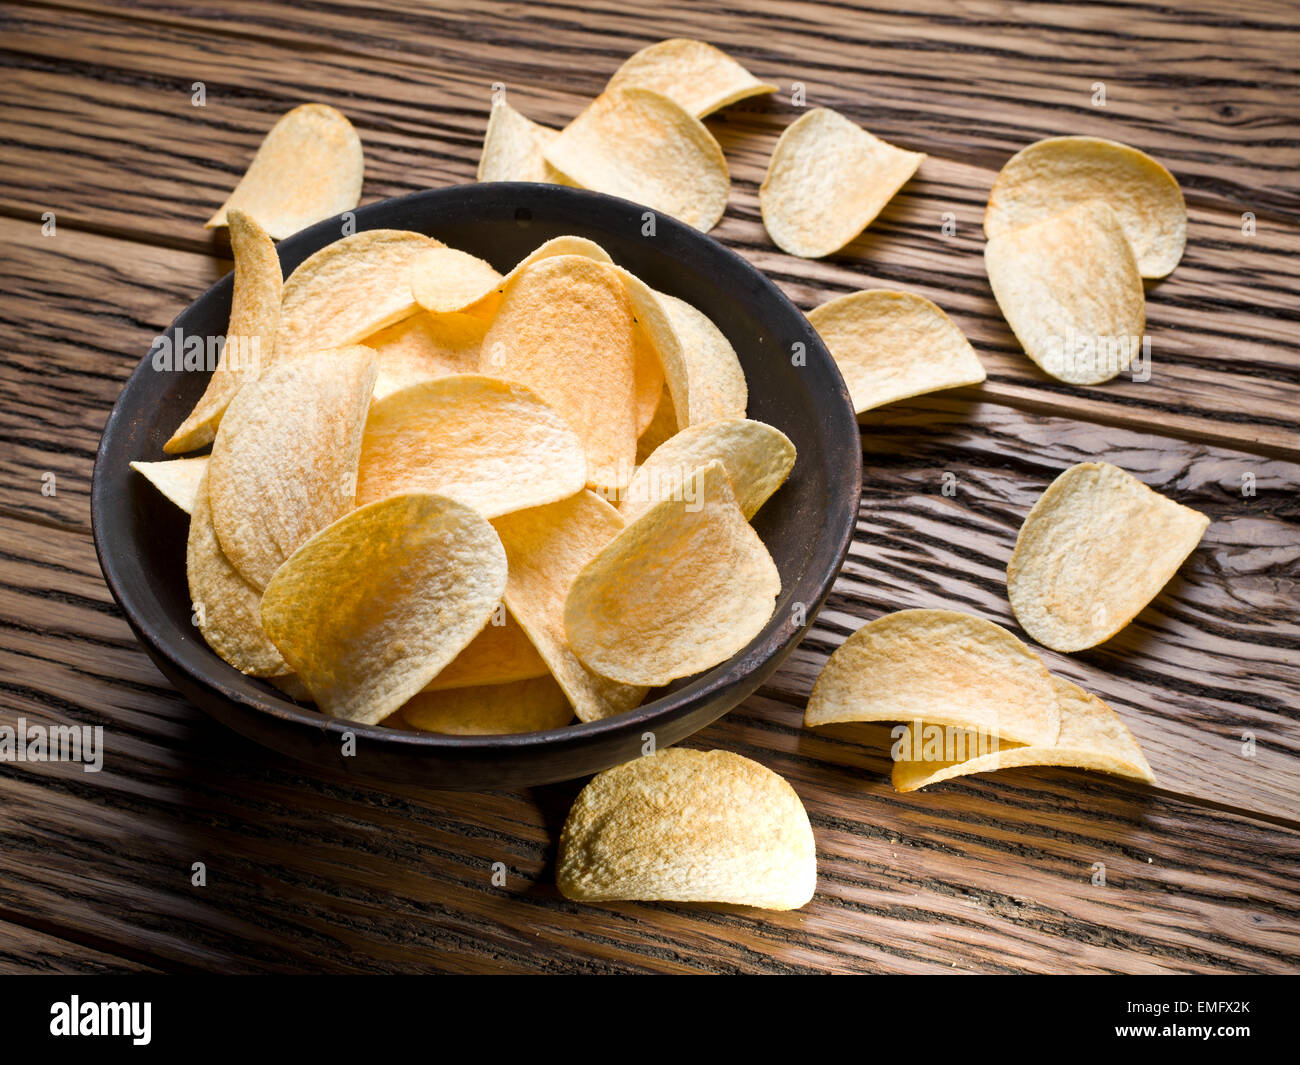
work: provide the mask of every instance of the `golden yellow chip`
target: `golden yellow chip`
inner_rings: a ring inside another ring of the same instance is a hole
[[[364,165],[361,142],[348,119],[334,108],[321,104],[304,104],[285,113],[266,136],[243,177],[228,199],[206,224],[206,229],[226,225],[229,210],[240,209],[252,217],[273,239],[282,239],[314,223],[356,207],[360,198]]]
[[[807,705],[805,725],[813,726],[852,721],[917,721],[959,730],[969,730],[1005,742],[1052,745],[1059,734],[1059,713],[1050,675],[1038,657],[1008,631],[991,622],[970,615],[947,610],[911,609],[890,613],[858,629],[830,657],[815,684]]]
[[[565,692],[581,721],[594,721],[636,707],[644,697],[646,688],[619,684],[587,669],[570,649],[564,626],[565,599],[575,576],[623,527],[623,520],[612,506],[591,491],[584,491],[559,502],[506,515],[493,522],[505,546],[510,571],[504,600]]]
[[[421,312],[367,337],[362,343],[375,351],[378,369],[374,397],[380,399],[410,385],[454,374],[477,373],[481,348],[488,322],[466,313],[433,314]]]
[[[482,373],[526,384],[557,412],[581,438],[586,453],[588,482],[608,491],[624,488],[634,469],[637,434],[637,414],[634,401],[635,326],[632,307],[616,268],[580,255],[565,254],[540,260],[514,275],[507,285],[498,310],[484,339],[480,363]]]
[[[763,504],[786,480],[795,462],[796,448],[784,433],[764,423],[742,419],[723,419],[691,426],[673,436],[653,453],[638,469],[623,496],[619,509],[626,522],[632,523],[659,501],[681,495],[686,480],[695,470],[713,460],[721,461],[744,518],[751,520]]]
[[[678,431],[676,411],[673,405],[671,392],[665,384],[651,422],[642,433],[638,440],[636,461],[638,465],[644,463],[652,453]]]
[[[213,527],[208,492],[208,480],[206,473],[201,479],[194,498],[187,540],[187,577],[194,621],[207,644],[225,661],[244,674],[267,677],[289,672],[290,668],[263,629],[260,614],[261,592],[244,580],[222,552]]]
[[[636,432],[639,439],[649,427],[658,411],[666,383],[656,344],[650,333],[639,321],[633,326],[633,349],[634,405]]]
[[[667,307],[667,298],[656,292],[626,269],[611,263],[609,267],[621,280],[635,317],[641,354],[648,359],[649,349],[654,351],[664,384],[669,390],[672,408],[680,429],[688,425],[690,374],[686,352]],[[650,424],[640,425],[644,410],[643,388],[638,388],[638,424],[643,431]]]
[[[455,688],[498,685],[549,675],[549,669],[518,622],[502,605],[475,639],[426,686],[426,691],[437,691]]]
[[[163,447],[167,453],[182,453],[210,444],[228,404],[240,387],[270,365],[274,357],[283,284],[279,259],[271,238],[243,211],[233,208],[229,213],[229,233],[235,263],[231,312],[224,345],[217,365],[199,402]]]
[[[426,310],[435,313],[458,312],[482,298],[484,293],[497,287],[502,281],[501,275],[488,263],[463,251],[448,247],[430,248],[415,258],[411,270],[411,285],[413,298]]]
[[[326,714],[368,724],[378,723],[418,693],[479,634],[497,607],[506,586],[506,555],[492,526],[472,508],[442,496],[413,493],[392,497],[350,512],[303,544],[274,575],[262,598],[263,627]]]
[[[1105,201],[1115,213],[1134,254],[1142,277],[1157,278],[1166,276],[1177,266],[1186,245],[1187,210],[1179,183],[1165,167],[1145,153],[1124,144],[1093,137],[1069,136],[1042,140],[1021,150],[1004,165],[992,188],[984,222],[985,233],[990,239],[1061,213],[1064,209],[1092,199]]]
[[[417,491],[449,496],[473,507],[487,518],[552,502],[580,491],[587,481],[587,464],[582,441],[559,414],[523,385],[475,374],[448,376],[410,386],[372,403],[365,426],[357,470],[356,505],[362,506],[388,496]]]
[[[901,738],[902,750],[915,757],[895,760],[892,771],[892,783],[899,792],[913,791],[954,777],[1025,766],[1061,766],[1104,772],[1153,783],[1155,778],[1140,747],[1115,711],[1101,700],[1074,684],[1059,677],[1052,677],[1060,714],[1060,731],[1056,744],[1006,748],[961,761],[944,761],[937,751],[929,752],[910,734]]]
[[[444,246],[438,241],[419,233],[397,230],[369,230],[345,237],[319,250],[302,263],[285,281],[276,356],[282,359],[312,351],[353,344],[415,313],[419,308],[411,292],[411,277],[415,262],[424,252]]]
[[[711,668],[744,648],[771,619],[782,583],[774,561],[738,506],[722,462],[712,461],[693,471],[674,497],[656,503],[609,542],[576,576],[565,602],[564,625],[572,650],[589,669],[621,683],[653,687]]]
[[[211,455],[209,482],[213,521],[223,551],[242,576],[256,588],[264,588],[278,566],[305,541],[354,506],[356,472],[366,414],[375,379],[375,355],[370,349],[359,346],[320,352],[309,358],[280,361],[243,387],[229,405]]]
[[[496,98],[492,106],[477,172],[478,182],[520,181],[562,184],[561,177],[544,159],[543,150],[559,132],[531,121],[501,98]]]
[[[1067,383],[1086,385],[1104,382],[1127,369],[1141,349],[1145,318],[1145,294],[1133,252],[1115,213],[1101,200],[1089,200],[1043,220],[991,238],[985,247],[985,264],[993,291],[1003,314],[1026,353],[1047,373]]]
[[[686,379],[685,388],[688,406],[686,424],[693,425],[725,418],[745,418],[748,400],[747,382],[734,348],[712,320],[692,305],[667,294],[656,292],[655,295],[666,312],[679,343]]]
[[[560,835],[556,885],[567,898],[588,902],[626,900],[724,903],[778,910],[798,909],[811,900],[816,888],[816,846],[807,814],[797,794],[783,778],[758,763],[729,752],[670,748],[596,775],[577,796]]]
[[[900,149],[879,139],[835,111],[821,108],[810,111],[786,128],[776,146],[759,193],[763,223],[775,244],[786,252],[806,258],[820,258],[841,249],[863,231],[916,171],[926,155]]]
[[[635,87],[653,90],[674,100],[691,115],[700,118],[747,97],[776,92],[778,86],[759,81],[740,64],[716,47],[699,40],[677,38],[662,41],[642,49],[626,60],[610,79],[605,91]]]
[[[206,473],[210,457],[205,455],[192,458],[175,459],[155,462],[134,461],[130,463],[131,468],[142,474],[168,499],[188,514],[192,514],[199,485]]]
[[[573,719],[573,710],[560,686],[551,676],[547,675],[509,683],[420,692],[401,708],[401,717],[408,726],[420,730],[456,735],[493,735],[534,732],[563,727]]]
[[[977,384],[985,380],[985,369],[965,336],[936,304],[918,295],[886,290],[864,290],[836,298],[811,311],[807,317],[826,345],[845,379],[856,414],[899,400],[947,388]]]
[[[1124,470],[1109,464],[1088,462],[1073,466],[1057,477],[1036,503],[1021,528],[1006,574],[1010,604],[1022,628],[1039,643],[1065,653],[1099,645],[1125,627],[1159,592],[1198,543],[1210,519],[1151,490]]]
[[[566,178],[585,188],[627,199],[670,215],[706,233],[721,219],[726,207],[731,182],[721,147],[701,122],[669,97],[645,88],[606,89],[544,149],[544,158]]]

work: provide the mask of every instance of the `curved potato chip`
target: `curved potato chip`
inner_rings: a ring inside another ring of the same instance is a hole
[[[1035,504],[1021,528],[1007,570],[1008,597],[1019,625],[1038,642],[1060,652],[1078,651],[1104,642],[1125,627],[1159,592],[1198,543],[1209,524],[1209,517],[1160,495],[1123,470],[1110,464],[1089,462],[1072,466],[1056,478]]]
[[[508,611],[501,609],[504,624],[497,624],[495,615],[474,640],[426,686],[425,691],[437,691],[456,688],[499,685],[550,675],[548,668],[523,629]]]
[[[675,498],[658,502],[611,540],[576,576],[565,602],[564,625],[572,650],[589,669],[624,684],[656,686],[709,669],[743,649],[772,617],[781,579],[770,555],[739,509],[722,463],[714,460],[692,472]]]
[[[829,109],[820,108],[809,111],[785,129],[775,148],[760,190],[760,207],[764,224],[774,243],[788,253],[807,258],[819,258],[840,250],[863,231],[916,171],[926,155],[901,149],[877,138],[842,115]]]
[[[411,285],[413,298],[426,310],[435,313],[445,313],[458,311],[482,298],[484,293],[497,287],[501,282],[501,275],[487,262],[460,250],[448,247],[430,248],[415,258],[411,268]]]
[[[628,199],[663,212],[707,233],[725,213],[731,181],[721,147],[701,122],[668,97],[648,89],[631,87],[604,91],[543,150],[545,159],[568,179],[588,189]]]
[[[248,168],[231,195],[206,224],[206,229],[226,225],[229,210],[242,209],[274,239],[281,239],[319,221],[356,207],[360,198],[364,166],[362,143],[348,119],[336,109],[320,103],[297,106],[282,116],[264,138]]]
[[[411,271],[416,260],[427,250],[444,247],[441,242],[419,233],[397,230],[369,230],[345,237],[317,251],[294,270],[284,286],[276,354],[281,359],[317,350],[354,344],[382,329],[416,313],[419,307],[411,293]]]
[[[472,508],[445,497],[414,493],[392,497],[350,512],[303,544],[279,569],[265,590],[261,610],[263,627],[326,714],[368,724],[378,723],[412,698],[471,642],[489,620],[506,587],[506,558],[500,540],[488,522]]]
[[[686,425],[693,425],[725,418],[745,418],[748,400],[747,382],[734,348],[713,321],[692,305],[667,294],[656,292],[656,296],[666,312],[679,344],[686,381],[687,410]]]
[[[547,675],[510,683],[436,691],[425,691],[416,695],[401,708],[402,719],[411,727],[420,730],[456,735],[495,735],[534,732],[565,726],[573,719],[573,710],[561,687],[551,676]]]
[[[1132,250],[1115,213],[1102,201],[1093,200],[1076,205],[1062,213],[989,239],[985,249],[985,264],[992,290],[1003,314],[1026,353],[1047,373],[1067,383],[1086,385],[1102,383],[1127,369],[1139,350],[1145,322],[1145,295]]]
[[[544,160],[543,149],[558,135],[558,131],[531,121],[502,98],[495,98],[492,106],[476,177],[477,182],[514,181],[561,183],[562,176]]]
[[[186,560],[188,586],[194,615],[204,640],[221,658],[244,674],[268,677],[289,672],[290,668],[263,629],[260,613],[261,592],[244,580],[222,552],[213,527],[208,492],[208,479],[206,473],[201,479],[195,495],[187,539]]]
[[[879,289],[860,291],[835,298],[811,311],[807,317],[829,349],[846,382],[856,414],[896,401],[943,389],[976,384],[985,380],[985,369],[965,336],[936,304],[918,295]]]
[[[454,375],[416,384],[373,402],[366,421],[357,470],[356,505],[361,506],[392,495],[418,491],[444,495],[470,505],[488,518],[556,501],[583,489],[588,474],[582,441],[558,413],[522,385],[479,375]]]
[[[954,777],[1025,766],[1061,766],[1104,772],[1153,783],[1155,778],[1140,747],[1114,710],[1101,700],[1071,682],[1054,676],[1052,680],[1060,715],[1060,731],[1056,744],[1007,748],[962,761],[950,762],[939,760],[896,760],[892,769],[892,784],[898,792],[910,792]],[[914,750],[910,743],[904,750]]]
[[[615,268],[580,255],[563,255],[539,260],[512,277],[482,345],[481,372],[518,382],[532,389],[563,418],[582,440],[587,459],[589,483],[608,490],[625,487],[634,467],[637,435],[634,402],[634,323],[632,306]]]
[[[564,603],[574,577],[625,525],[620,515],[611,505],[590,491],[584,491],[559,502],[506,515],[493,522],[504,543],[509,564],[509,578],[504,598],[509,610],[523,628],[583,721],[594,721],[634,708],[644,699],[646,688],[619,684],[589,671],[571,650],[564,629]]]
[[[729,752],[669,748],[597,774],[577,796],[560,835],[556,883],[565,898],[590,902],[625,900],[723,903],[779,910],[798,909],[811,900],[816,888],[816,845],[808,818],[800,799],[788,782],[761,764]]]
[[[356,472],[367,408],[375,382],[375,353],[358,346],[322,352],[315,358],[278,362],[241,389],[229,406],[212,452],[208,478],[213,520],[222,549],[240,574],[256,588],[264,588],[274,572],[303,542],[354,506]]]
[[[751,520],[763,504],[786,480],[795,462],[796,448],[784,433],[764,423],[742,419],[724,419],[692,426],[678,433],[660,447],[638,469],[623,496],[619,509],[626,522],[632,523],[659,501],[681,495],[685,481],[696,469],[713,460],[721,461],[744,518]]]
[[[410,385],[453,374],[476,373],[487,322],[481,318],[461,313],[441,314],[419,313],[366,338],[362,343],[376,352],[377,374],[374,397],[380,399]]]
[[[210,457],[206,456],[151,462],[134,461],[130,463],[131,468],[142,474],[168,499],[188,514],[192,514],[199,485],[207,471]]]
[[[234,209],[229,212],[229,231],[235,266],[231,310],[225,343],[216,367],[200,400],[163,447],[167,453],[183,453],[211,443],[227,406],[241,386],[271,364],[274,357],[283,283],[279,259],[273,242],[251,217],[241,210]]]
[[[698,119],[747,97],[776,92],[778,86],[759,81],[740,64],[715,46],[695,39],[676,38],[659,42],[642,49],[624,61],[607,84],[606,91],[635,87],[653,90],[672,99],[686,111]]]
[[[857,630],[831,655],[816,682],[806,708],[805,725],[812,726],[851,721],[916,721],[995,736],[1001,742],[1052,745],[1059,734],[1059,712],[1049,673],[1038,657],[1006,629],[980,618],[949,610],[909,609],[887,614]]]
[[[671,392],[665,382],[653,419],[638,439],[636,462],[639,465],[645,462],[652,453],[678,431],[676,410],[673,405]]]
[[[665,379],[657,348],[649,332],[639,321],[633,326],[633,362],[635,427],[638,440],[652,422],[658,410],[665,385]]]
[[[1187,213],[1183,194],[1176,179],[1163,165],[1141,151],[1118,142],[1086,136],[1070,136],[1045,139],[1018,151],[1001,169],[991,191],[984,222],[985,236],[992,238],[1045,219],[1079,203],[1096,198],[1107,203],[1115,213],[1136,258],[1138,269],[1142,277],[1159,278],[1168,275],[1178,263],[1186,245]]]

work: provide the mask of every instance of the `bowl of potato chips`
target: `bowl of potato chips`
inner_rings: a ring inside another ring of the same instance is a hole
[[[626,200],[566,186],[502,182],[427,191],[362,207],[274,242],[247,213],[228,212],[235,270],[196,300],[158,337],[125,386],[103,433],[91,490],[95,541],[108,586],[152,660],[189,700],[239,732],[299,760],[378,778],[454,787],[537,784],[588,775],[675,742],[712,722],[754,692],[797,644],[825,599],[846,554],[856,520],[862,468],[858,428],[842,377],[808,320],[760,271],[694,228]]]

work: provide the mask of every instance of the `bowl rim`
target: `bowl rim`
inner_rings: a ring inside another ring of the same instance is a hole
[[[683,716],[734,685],[752,682],[719,718],[749,697],[800,643],[823,606],[843,566],[855,532],[861,489],[862,447],[854,447],[850,470],[854,503],[843,516],[823,511],[819,537],[832,539],[833,565],[815,577],[805,571],[800,581],[813,581],[803,626],[792,630],[786,623],[773,628],[777,611],[756,637],[734,655],[676,689],[622,713],[589,722],[576,722],[536,732],[486,735],[456,735],[391,728],[332,717],[294,702],[263,678],[267,689],[256,699],[226,684],[221,678],[197,673],[172,650],[169,642],[145,623],[105,541],[100,518],[106,486],[100,471],[119,424],[127,417],[122,401],[137,379],[151,370],[148,351],[123,384],[102,431],[92,474],[91,519],[96,555],[107,586],[137,638],[152,655],[160,655],[192,683],[244,707],[318,733],[347,733],[411,753],[498,752],[581,745],[583,741],[608,738]],[[522,197],[608,201],[641,217],[647,206],[591,190],[534,182],[495,182],[452,185],[378,200],[347,212],[355,221],[354,233],[388,226],[366,224],[369,217],[409,202],[492,194],[515,188]],[[707,234],[658,211],[655,224],[687,242],[699,242],[751,278],[782,311],[803,318],[808,362],[817,357],[838,387],[838,399],[851,422],[857,424],[846,385],[833,358],[802,311],[764,273],[739,254]],[[307,227],[276,243],[277,257],[292,261],[298,248],[312,246],[297,262],[338,238],[341,214]],[[188,303],[157,336],[173,333],[181,316],[229,282],[233,269]]]

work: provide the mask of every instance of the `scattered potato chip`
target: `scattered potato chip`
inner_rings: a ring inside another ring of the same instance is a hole
[[[685,481],[696,469],[713,460],[721,461],[745,520],[752,519],[763,504],[786,480],[795,462],[796,448],[784,433],[764,423],[742,419],[722,419],[689,427],[670,438],[639,467],[623,496],[619,508],[624,520],[630,524],[661,500],[681,495]]]
[[[281,239],[319,221],[356,207],[360,199],[364,166],[361,142],[346,116],[324,104],[305,104],[288,111],[267,134],[243,177],[228,199],[206,224],[206,229],[227,225],[229,211],[241,208],[273,238]]]
[[[622,197],[670,215],[706,233],[718,223],[726,208],[731,181],[721,147],[701,122],[668,97],[648,89],[631,87],[604,91],[543,150],[545,159],[568,179],[587,189]]]
[[[373,398],[380,399],[410,385],[453,374],[476,373],[487,322],[480,318],[462,313],[436,314],[421,312],[367,337],[362,343],[376,352],[377,376]]]
[[[985,233],[990,239],[1061,213],[1066,208],[1094,199],[1105,201],[1115,213],[1134,254],[1142,277],[1159,278],[1168,275],[1179,262],[1186,244],[1187,214],[1184,197],[1176,179],[1163,165],[1139,150],[1117,142],[1086,136],[1064,136],[1038,141],[1012,156],[998,175],[991,192],[984,223]]]
[[[655,295],[666,312],[679,342],[686,379],[687,411],[686,424],[693,425],[725,418],[745,418],[748,400],[747,382],[734,348],[713,321],[692,305],[670,295],[656,292]]]
[[[444,495],[470,505],[487,518],[556,501],[583,489],[587,479],[587,464],[582,441],[561,416],[524,385],[479,375],[454,375],[418,383],[372,403],[366,422],[357,470],[356,502],[358,507],[392,495],[418,491]]]
[[[274,572],[304,541],[354,507],[357,464],[368,406],[376,374],[374,352],[359,346],[320,352],[311,358],[279,361],[241,389],[228,408],[211,454],[209,481],[213,522],[223,551],[241,575],[256,588],[264,588]]]
[[[807,814],[797,794],[783,778],[756,762],[729,752],[670,748],[596,775],[577,796],[561,832],[556,881],[564,897],[585,902],[625,900],[723,903],[779,910],[798,909],[811,900],[816,888],[816,846]]]
[[[217,365],[199,402],[163,447],[167,453],[184,453],[211,443],[228,404],[240,387],[270,365],[274,357],[283,283],[279,259],[273,241],[250,216],[237,208],[229,212],[229,231],[235,266],[231,311],[224,345]]]
[[[665,383],[654,415],[651,422],[644,430],[638,440],[636,461],[638,465],[644,463],[652,453],[678,431],[676,410],[673,405],[671,392]]]
[[[1056,744],[1007,748],[961,761],[899,759],[893,764],[892,781],[896,790],[907,793],[954,777],[1025,766],[1063,766],[1109,773],[1153,783],[1155,778],[1140,747],[1114,710],[1101,700],[1074,684],[1059,677],[1052,677],[1060,714],[1060,731]],[[907,750],[914,750],[915,739],[908,736]]]
[[[472,508],[442,496],[415,493],[391,497],[350,512],[308,540],[276,571],[263,596],[261,612],[264,629],[314,697],[321,710],[333,716],[375,725],[412,698],[469,644],[489,620],[505,590],[507,567],[503,545],[489,523]]]
[[[1124,628],[1159,592],[1198,543],[1210,521],[1206,516],[1160,495],[1123,470],[1110,464],[1089,462],[1073,466],[1057,477],[1035,504],[1020,530],[1007,570],[1008,597],[1019,624],[1035,640],[1060,652],[1073,652],[1100,644]]]
[[[627,685],[656,686],[709,669],[744,648],[771,619],[782,581],[770,554],[741,512],[722,463],[714,460],[692,472],[675,497],[658,502],[611,540],[576,576],[565,602],[564,625],[572,650],[589,669]]]
[[[916,171],[926,155],[900,149],[877,138],[837,112],[820,107],[806,113],[787,128],[778,141],[759,193],[763,223],[775,244],[788,253],[808,258],[819,258],[840,250],[864,230]]]
[[[655,91],[674,100],[687,112],[698,119],[747,97],[776,92],[777,86],[759,81],[740,64],[716,47],[699,40],[676,38],[662,41],[642,49],[626,60],[610,79],[605,91],[636,87]]]
[[[532,121],[513,108],[503,97],[494,99],[485,136],[477,172],[478,182],[515,181],[562,183],[562,176],[544,159],[543,150],[559,133]]]
[[[132,461],[130,467],[145,476],[166,498],[188,514],[192,514],[199,485],[208,470],[209,457],[205,455],[192,458],[184,458],[153,462]]]
[[[856,414],[899,400],[947,388],[977,384],[985,380],[985,369],[965,336],[936,304],[918,295],[884,290],[865,290],[835,298],[808,313],[808,319],[824,341],[844,377]]]
[[[412,296],[424,310],[436,313],[458,312],[482,298],[484,293],[497,287],[502,281],[501,275],[488,262],[451,247],[429,248],[415,258],[411,268]]]
[[[999,741],[1051,746],[1059,734],[1059,713],[1050,675],[1038,657],[1006,629],[980,618],[948,610],[910,609],[887,614],[860,628],[831,655],[816,682],[807,705],[805,725],[812,726],[851,721],[916,721],[995,736]]]
[[[426,690],[417,694],[401,708],[401,716],[409,726],[420,730],[456,735],[493,735],[532,732],[563,727],[573,719],[573,710],[559,684],[549,674],[510,683],[434,691]]]
[[[437,691],[455,688],[502,685],[549,675],[547,666],[520,625],[502,605],[479,635],[426,686],[425,691]],[[497,624],[499,616],[504,623]]]
[[[186,558],[187,577],[194,618],[205,641],[221,658],[244,674],[268,677],[289,672],[290,668],[263,629],[260,614],[261,592],[244,580],[222,552],[213,527],[208,491],[208,478],[206,473],[200,480],[194,499],[188,534]]]
[[[440,242],[422,234],[398,230],[369,230],[345,237],[317,251],[292,272],[284,286],[276,356],[282,359],[312,351],[354,344],[420,310],[411,292],[411,275],[415,261],[428,250],[443,247]]]
[[[624,488],[634,469],[637,433],[634,399],[634,323],[632,307],[616,268],[580,255],[563,255],[540,260],[517,274],[507,284],[502,301],[482,344],[481,372],[515,381],[532,389],[563,418],[581,438],[586,453],[588,482],[605,490]]]
[[[587,669],[570,649],[564,626],[565,599],[577,573],[623,528],[624,522],[615,508],[591,491],[584,491],[559,502],[506,515],[493,522],[504,543],[509,564],[509,578],[505,594],[506,603],[565,692],[581,721],[594,721],[633,708],[643,700],[646,688],[619,684]]]
[[[1067,383],[1085,385],[1102,383],[1127,369],[1140,350],[1145,321],[1145,294],[1132,249],[1114,212],[1102,201],[1091,199],[1041,221],[990,238],[985,249],[985,265],[998,305],[1026,353],[1047,373]]]

